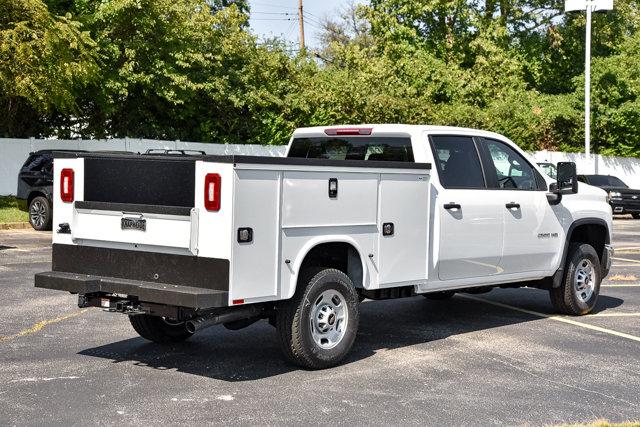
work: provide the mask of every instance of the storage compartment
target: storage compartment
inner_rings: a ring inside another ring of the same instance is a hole
[[[284,172],[283,191],[283,217],[282,224],[283,228],[362,225],[376,225],[378,182],[379,175],[374,173],[324,172],[309,171],[301,172]],[[335,182],[335,197],[329,194],[330,180]]]

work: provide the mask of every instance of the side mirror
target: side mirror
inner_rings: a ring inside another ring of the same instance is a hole
[[[578,185],[576,168],[576,164],[573,162],[559,162],[557,165],[557,185],[556,192],[559,194],[573,194],[578,192]]]

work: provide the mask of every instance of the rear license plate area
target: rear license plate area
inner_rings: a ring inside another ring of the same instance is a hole
[[[121,220],[121,230],[131,230],[146,231],[146,219],[142,218],[138,218],[123,217]]]

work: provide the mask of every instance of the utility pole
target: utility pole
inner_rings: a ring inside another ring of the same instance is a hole
[[[304,24],[303,7],[303,0],[299,0],[298,14],[299,16],[299,33],[300,51],[303,52],[305,51]]]
[[[592,5],[587,1],[586,12],[586,34],[585,41],[586,39],[585,54],[585,86],[584,90],[585,104],[585,153],[588,160],[590,155],[590,126],[591,122],[590,95],[590,75],[591,43],[591,31]]]
[[[585,137],[584,142],[586,159],[589,160],[591,152],[590,139],[591,112],[590,103],[590,79],[591,41],[591,29],[592,13],[608,11],[613,9],[613,0],[565,0],[565,12],[580,11],[586,11],[586,17],[585,52],[585,86],[584,90],[585,106]]]

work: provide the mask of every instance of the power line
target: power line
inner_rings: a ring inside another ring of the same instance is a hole
[[[320,26],[324,26],[324,24],[322,22],[315,19],[311,18],[305,14],[304,18],[305,18],[307,22],[311,23],[315,23],[315,24]]]
[[[255,14],[272,15],[297,15],[296,13],[280,12],[269,12],[255,11],[257,12],[251,11],[250,13],[251,15]]]
[[[256,21],[289,21],[296,20],[293,18],[251,18],[251,20]]]
[[[320,21],[323,19],[307,11],[305,11],[306,14],[311,16]]]

